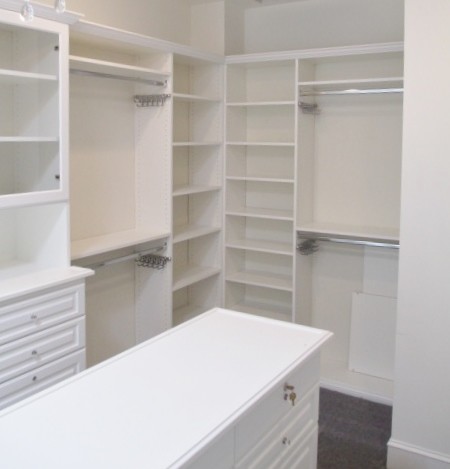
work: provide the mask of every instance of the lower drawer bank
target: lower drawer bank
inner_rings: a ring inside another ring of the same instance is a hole
[[[7,409],[0,413],[0,437],[2,444],[2,464],[9,469],[28,467],[52,469],[60,467],[62,459],[66,468],[192,468],[201,469],[285,467],[314,468],[317,450],[317,422],[319,359],[320,347],[332,336],[328,332],[216,308],[155,338]]]

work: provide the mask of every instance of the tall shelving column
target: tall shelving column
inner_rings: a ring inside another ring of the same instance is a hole
[[[294,288],[294,263],[295,247],[294,238],[296,150],[296,94],[295,83],[296,69],[294,60],[283,60],[248,62],[237,57],[227,64],[226,107],[226,131],[225,272],[225,307],[289,321],[293,321]]]
[[[221,305],[222,299],[221,279],[222,263],[222,166],[223,140],[223,63],[184,56],[174,55],[173,94],[173,233],[173,324],[178,324],[215,306]]]

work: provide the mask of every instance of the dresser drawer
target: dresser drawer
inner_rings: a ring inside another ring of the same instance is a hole
[[[4,345],[0,346],[0,383],[20,375],[85,347],[85,319],[83,317],[64,323]]]
[[[83,349],[70,355],[40,367],[32,371],[10,380],[4,383],[0,384],[0,409],[6,407],[53,385],[67,378],[76,374],[85,368],[85,350]]]
[[[236,425],[236,459],[239,460],[252,449],[271,428],[286,414],[293,413],[297,410],[303,397],[307,394],[309,390],[319,382],[320,376],[320,358],[318,353],[311,357],[299,368],[293,372],[284,380],[277,385],[270,393],[254,406],[250,410]],[[285,384],[294,387],[293,391],[296,393],[297,397],[294,405],[284,396],[291,391],[284,391]]]
[[[286,415],[267,433],[260,440],[236,465],[236,469],[251,469],[274,468],[278,469],[278,461],[297,449],[309,435],[312,429],[317,426],[319,398],[319,388],[318,385],[311,389],[298,403],[295,409]]]
[[[0,306],[0,345],[23,337],[84,314],[84,284],[81,284],[39,295],[34,296],[25,300],[12,303],[4,304]]]
[[[282,455],[280,459],[276,461],[272,466],[273,469],[316,469],[317,465],[318,428],[317,424],[305,438],[304,436],[300,442],[292,444],[292,449],[285,454]]]

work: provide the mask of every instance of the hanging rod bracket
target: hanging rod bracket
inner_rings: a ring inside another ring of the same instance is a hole
[[[135,95],[133,99],[137,107],[150,107],[163,106],[167,100],[172,96],[169,94],[155,94],[153,95]]]
[[[317,103],[309,103],[301,101],[299,101],[298,105],[304,114],[309,114],[316,115],[320,114],[320,110]]]

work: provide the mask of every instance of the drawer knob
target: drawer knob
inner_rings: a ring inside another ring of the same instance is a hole
[[[31,353],[32,356],[37,356],[38,355],[38,351],[37,350],[33,350]]]
[[[289,446],[291,444],[291,440],[286,437],[284,437],[282,441],[282,444],[286,446]]]
[[[33,376],[32,380],[33,382],[37,381],[37,376]]]
[[[35,314],[31,314],[30,318],[32,319],[30,320],[36,320],[38,319],[38,315],[34,313]]]

